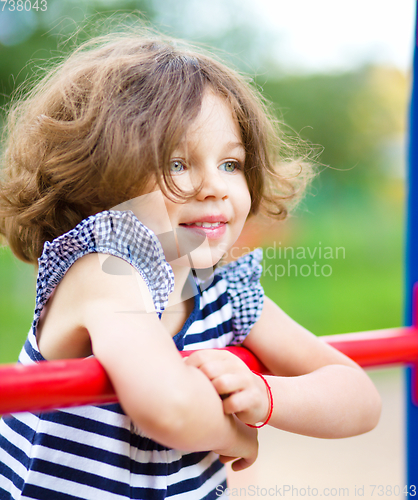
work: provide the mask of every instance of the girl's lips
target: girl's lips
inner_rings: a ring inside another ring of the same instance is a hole
[[[181,224],[181,227],[196,232],[201,235],[205,234],[208,239],[217,239],[221,237],[225,234],[226,230],[226,222],[221,222],[218,226],[212,227],[207,227],[199,226],[195,224],[185,225],[187,224]]]

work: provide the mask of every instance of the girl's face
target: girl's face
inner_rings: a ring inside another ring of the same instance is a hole
[[[172,228],[176,231],[180,255],[190,252],[182,251],[181,247],[197,247],[191,254],[193,268],[208,268],[217,263],[236,241],[241,232],[251,207],[251,198],[244,174],[245,152],[239,128],[233,116],[230,106],[223,98],[208,90],[203,97],[201,111],[188,130],[185,139],[172,154],[171,163],[171,174],[176,185],[186,191],[191,190],[202,184],[201,191],[185,203],[177,203],[164,196],[164,200]],[[190,265],[187,258],[183,260],[178,264]]]

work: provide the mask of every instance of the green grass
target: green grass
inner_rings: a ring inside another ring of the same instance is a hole
[[[403,228],[402,211],[399,205],[392,210],[387,205],[379,204],[365,206],[351,205],[340,209],[303,214],[294,222],[296,229],[290,241],[282,242],[282,258],[266,259],[267,265],[286,265],[287,261],[298,266],[305,265],[302,272],[311,276],[296,276],[293,267],[290,276],[286,275],[278,279],[265,275],[262,280],[266,294],[292,317],[310,330],[319,335],[370,330],[400,326],[402,322],[403,262]],[[302,247],[317,248],[316,257],[303,259],[283,258],[284,246]],[[324,256],[324,247],[332,247],[335,258],[317,259],[320,247]],[[345,259],[341,250],[337,259],[335,247],[344,247]],[[324,269],[324,274],[332,273],[328,277],[321,274],[322,265],[331,266]],[[314,261],[318,264],[316,272],[320,276],[314,277]]]
[[[0,363],[16,362],[17,357],[31,325],[35,300],[35,283],[36,279],[34,267],[21,262],[14,257],[9,249],[1,246],[0,251]]]

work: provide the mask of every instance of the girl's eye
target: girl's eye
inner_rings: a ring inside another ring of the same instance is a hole
[[[238,163],[234,161],[227,161],[221,165],[222,169],[227,172],[232,173],[234,172],[240,168]]]
[[[178,160],[175,160],[171,162],[170,169],[171,172],[176,173],[182,172],[184,170],[184,166],[182,162]]]

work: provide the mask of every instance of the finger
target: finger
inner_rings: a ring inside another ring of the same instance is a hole
[[[244,362],[238,357],[230,352],[226,350],[220,349],[202,349],[193,352],[184,359],[189,361],[187,362],[197,362],[199,363],[212,360],[218,360],[224,362],[229,362],[234,364],[238,366],[246,366]]]
[[[223,455],[220,455],[219,458],[220,462],[224,464],[236,459],[236,457],[232,457]]]
[[[202,351],[198,351],[194,352],[185,358],[184,361],[186,364],[200,368],[201,365],[206,362],[210,355],[208,354],[209,350],[200,350]]]
[[[219,394],[230,394],[244,390],[246,387],[245,379],[239,374],[231,373],[222,373],[217,376],[213,376],[212,381],[213,385]]]
[[[255,457],[254,459],[250,459],[242,458],[238,460],[237,460],[234,462],[233,462],[231,467],[233,471],[240,471],[245,469],[249,467],[255,462]]]
[[[230,361],[237,357],[228,352],[217,349],[207,349],[203,350],[199,350],[192,353],[184,359],[186,364],[192,365],[200,369],[202,365],[209,362],[214,361],[224,362],[229,359]]]
[[[228,397],[223,399],[223,408],[225,414],[237,414],[249,411],[251,409],[254,407],[251,396],[246,393],[249,391],[242,391],[233,393]]]
[[[212,382],[216,379],[223,377],[231,376],[232,377],[238,375],[237,370],[232,367],[227,363],[221,360],[207,360],[203,361],[201,359],[193,361],[195,367],[196,367],[206,375]],[[235,381],[237,389],[243,384],[237,385]],[[224,387],[223,391],[228,390],[228,387]],[[225,379],[225,383],[229,379]],[[243,378],[244,383],[245,378]],[[232,386],[231,390],[234,388]],[[222,384],[223,382],[219,382]]]

